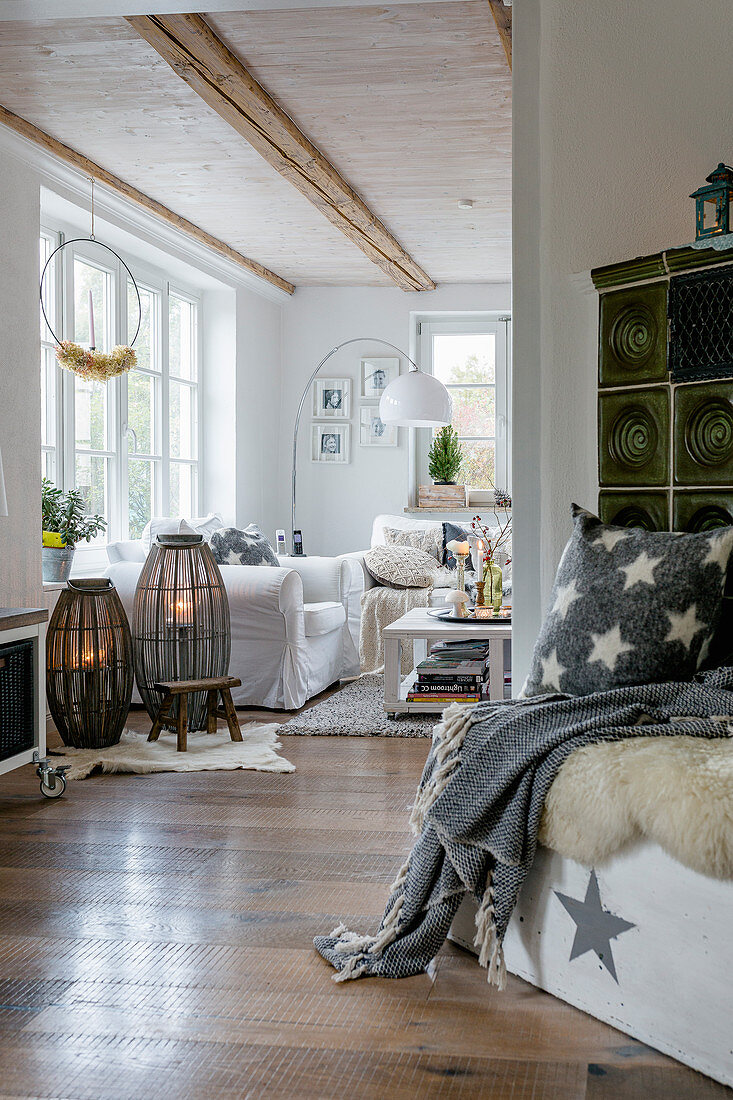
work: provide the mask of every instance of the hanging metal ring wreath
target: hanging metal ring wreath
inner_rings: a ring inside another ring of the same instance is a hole
[[[137,358],[134,348],[142,324],[142,307],[140,293],[135,279],[125,261],[109,246],[97,240],[94,235],[93,180],[92,183],[91,232],[89,237],[72,239],[61,244],[51,253],[42,271],[40,283],[40,305],[45,322],[57,346],[56,356],[62,366],[83,378],[106,382],[111,378],[125,373],[136,366]],[[129,345],[117,346],[108,353],[97,350],[92,344],[88,349],[71,341],[60,340],[52,328],[45,310],[44,299],[44,281],[47,269],[56,255],[68,246],[81,242],[94,244],[108,251],[122,264],[135,290],[138,307],[138,321],[134,336]]]

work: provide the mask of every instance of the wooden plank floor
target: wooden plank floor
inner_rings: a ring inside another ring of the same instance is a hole
[[[383,909],[387,888],[410,846],[406,813],[428,748],[422,739],[285,738],[283,752],[298,768],[292,775],[237,772],[100,777],[71,784],[64,800],[42,800],[30,767],[0,778],[0,1097],[132,1100],[156,1098],[329,1098],[476,1097],[504,1100],[712,1100],[732,1093],[513,977],[504,995],[489,988],[473,957],[449,945],[442,950],[428,974],[401,981],[373,979],[338,985],[312,947],[312,937],[344,919],[354,928],[372,931]],[[147,730],[147,717],[137,712],[131,724]]]

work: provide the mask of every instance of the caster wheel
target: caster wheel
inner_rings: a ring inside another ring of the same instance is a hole
[[[62,775],[50,775],[47,782],[41,779],[40,784],[40,789],[43,796],[52,799],[61,797],[64,793],[66,788],[66,778]]]

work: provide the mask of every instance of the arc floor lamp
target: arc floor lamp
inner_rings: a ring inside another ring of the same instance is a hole
[[[296,493],[298,433],[302,411],[311,386],[320,371],[329,359],[344,347],[359,342],[375,343],[390,348],[408,361],[410,369],[406,374],[400,375],[389,384],[380,398],[379,413],[381,419],[386,425],[416,427],[440,427],[450,423],[452,412],[452,400],[449,392],[443,384],[433,376],[421,371],[417,364],[399,347],[383,339],[368,337],[351,338],[335,346],[320,361],[308,379],[299,402],[294,425],[292,467],[291,534],[296,530]]]

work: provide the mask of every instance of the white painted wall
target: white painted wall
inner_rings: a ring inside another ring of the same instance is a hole
[[[203,402],[204,476],[203,511],[219,511],[227,524],[242,527],[256,521],[273,539],[277,515],[276,492],[280,383],[280,307],[245,288],[234,290],[207,291],[204,296],[204,353],[206,370]]]
[[[302,288],[282,306],[282,376],[277,525],[289,531],[292,434],[298,401],[306,381],[320,359],[337,344],[361,335],[384,338],[414,357],[411,345],[416,315],[430,312],[507,310],[511,304],[509,284],[449,285],[429,293],[406,293],[395,288]],[[311,461],[312,398],[308,396],[301,421],[298,455],[298,526],[302,529],[306,553],[340,553],[369,547],[373,516],[383,512],[401,514],[408,501],[408,429],[399,429],[398,448],[359,447],[360,359],[365,355],[391,356],[390,350],[367,340],[339,351],[324,367],[321,375],[352,378],[351,463],[343,465],[318,464]]]
[[[1,156],[0,161],[0,183],[2,230],[0,234],[0,434],[9,516],[0,520],[0,606],[43,606],[41,590],[40,487],[40,333],[38,315],[38,282],[40,183],[34,172],[12,156]]]
[[[206,290],[202,298],[203,318],[203,358],[205,369],[205,380],[202,395],[202,434],[204,454],[201,513],[219,512],[228,526],[236,521],[236,484],[237,480],[236,435],[237,352],[236,337],[236,292],[232,289]]]
[[[237,476],[236,517],[239,528],[255,521],[273,541],[275,528],[280,525],[277,498],[278,456],[280,421],[281,307],[241,287],[237,292],[236,317],[237,391],[236,396],[236,462]]]
[[[688,196],[719,161],[733,157],[733,77],[730,64],[730,0],[708,0],[691,8],[688,0],[642,0],[632,8],[596,0],[570,5],[566,0],[524,0],[514,8],[514,231],[514,325],[515,673],[523,676],[559,555],[569,532],[569,502],[596,507],[596,387],[597,300],[587,276],[591,268],[686,243],[694,238],[694,205]]]

